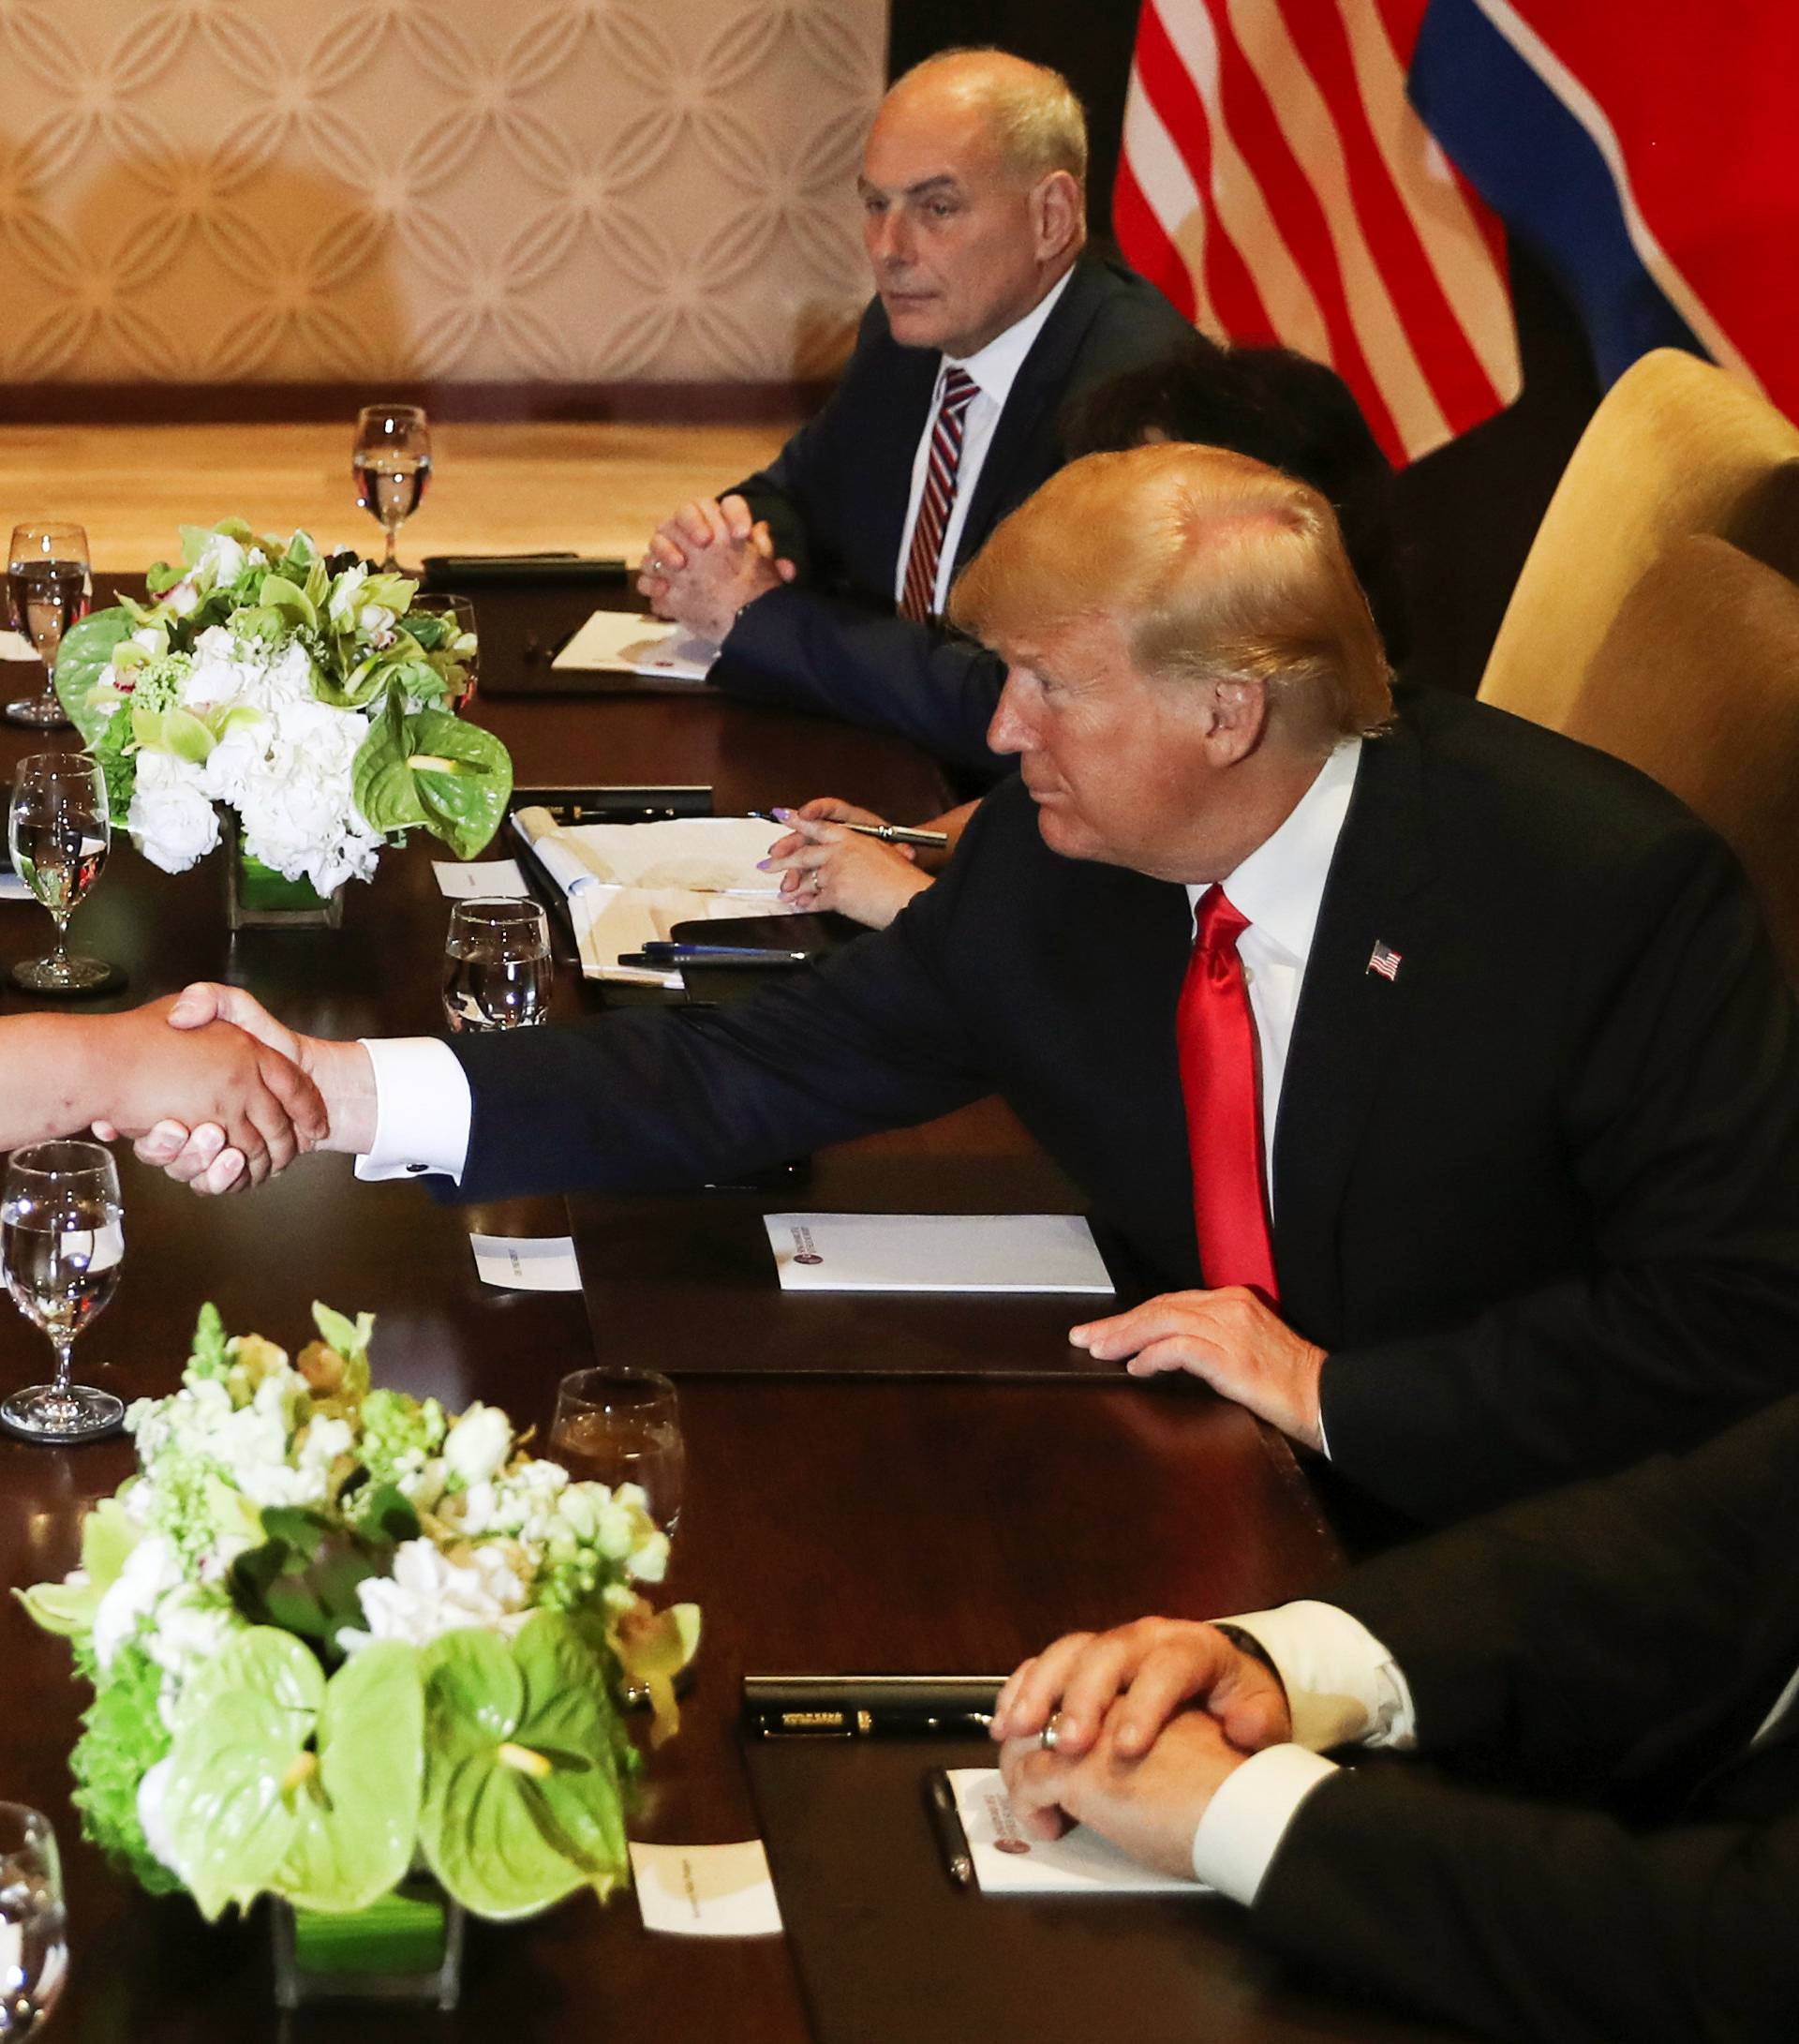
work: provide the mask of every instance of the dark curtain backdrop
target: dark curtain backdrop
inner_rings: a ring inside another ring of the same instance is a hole
[[[1405,471],[1399,490],[1400,540],[1412,611],[1414,648],[1408,672],[1472,694],[1476,687],[1517,574],[1561,469],[1598,396],[1598,388],[1583,334],[1547,273],[1514,245],[1511,253],[1512,288],[1524,368],[1524,391],[1512,409]],[[1130,0],[892,0],[889,54],[893,75],[943,47],[992,44],[1055,67],[1067,76],[1087,104],[1093,137],[1092,224],[1095,239],[1109,233],[1108,210],[1137,11]]]

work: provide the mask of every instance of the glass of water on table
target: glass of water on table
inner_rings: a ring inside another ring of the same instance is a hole
[[[475,898],[453,904],[447,939],[443,988],[443,1009],[451,1031],[488,1032],[541,1025],[549,1020],[552,965],[547,921],[543,908],[534,903],[516,899]]]
[[[634,1482],[646,1491],[647,1514],[662,1531],[672,1535],[680,1513],[685,1477],[685,1451],[676,1388],[666,1377],[651,1371],[623,1366],[600,1366],[575,1372],[560,1380],[547,1453],[577,1481],[599,1482],[613,1489]]]
[[[28,640],[46,668],[41,692],[6,703],[5,713],[11,721],[40,729],[67,728],[70,723],[53,689],[54,667],[64,634],[88,614],[92,593],[87,537],[82,526],[69,523],[21,524],[12,530],[8,560],[8,599],[12,625]]]
[[[87,993],[102,988],[113,978],[113,968],[102,960],[69,953],[65,943],[69,917],[97,879],[107,858],[111,838],[109,798],[103,771],[97,762],[74,753],[35,754],[22,761],[17,770],[8,812],[8,846],[13,864],[37,899],[48,908],[55,923],[56,942],[50,954],[13,965],[12,982],[29,992],[52,994]]]
[[[0,1424],[16,1436],[56,1446],[90,1439],[116,1429],[125,1415],[122,1401],[112,1394],[71,1381],[71,1351],[75,1339],[112,1300],[121,1276],[125,1246],[122,1201],[114,1159],[106,1147],[84,1140],[60,1140],[19,1148],[7,1157],[0,1197],[0,1260],[7,1291],[21,1312],[48,1336],[57,1360],[53,1380],[14,1393],[0,1402]]]
[[[48,1819],[22,1804],[0,1801],[0,2038],[13,2044],[33,2036],[51,2015],[67,1970],[67,1939],[62,1879],[56,1841]]]

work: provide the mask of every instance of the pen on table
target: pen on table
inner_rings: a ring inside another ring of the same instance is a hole
[[[654,941],[646,943],[638,952],[619,955],[618,962],[622,965],[654,968],[665,968],[688,963],[727,966],[802,966],[811,963],[814,954],[809,951]]]
[[[875,1738],[956,1734],[986,1734],[1004,1677],[784,1676],[746,1675],[743,1679],[743,1708],[751,1731],[763,1738],[801,1737]]]
[[[956,1801],[954,1788],[944,1768],[930,1768],[924,1773],[923,1785],[925,1806],[943,1865],[953,1886],[965,1889],[973,1880],[974,1870],[969,1841]]]
[[[948,847],[948,833],[887,824],[864,824],[851,822],[842,827],[855,834],[870,836],[884,843],[930,849],[943,849]],[[793,813],[752,811],[750,815],[782,824],[788,823]],[[818,821],[831,821],[835,819],[825,818]]]

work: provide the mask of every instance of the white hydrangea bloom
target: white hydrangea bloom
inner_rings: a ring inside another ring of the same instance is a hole
[[[463,1563],[453,1562],[428,1539],[403,1542],[395,1550],[391,1578],[368,1578],[357,1586],[366,1629],[342,1628],[337,1643],[349,1654],[377,1639],[399,1639],[422,1648],[449,1631],[479,1626],[512,1637],[527,1618],[527,1587],[516,1567],[517,1556],[501,1544],[473,1547]]]
[[[172,1872],[176,1872],[174,1843],[165,1820],[166,1790],[171,1761],[167,1756],[147,1769],[139,1784],[136,1813],[147,1844],[155,1858]]]
[[[513,1450],[513,1429],[505,1411],[475,1400],[450,1428],[444,1443],[443,1457],[450,1473],[469,1486],[490,1480],[503,1468]]]
[[[145,750],[139,754],[133,793],[127,813],[127,826],[135,844],[157,868],[170,873],[184,873],[216,847],[220,836],[216,812],[203,786],[203,768],[165,753]]]
[[[181,1558],[172,1541],[154,1532],[139,1542],[126,1560],[118,1577],[103,1594],[95,1613],[92,1640],[97,1662],[102,1670],[108,1668],[119,1650],[137,1635],[141,1622],[155,1611],[164,1597],[183,1585],[184,1575]]]

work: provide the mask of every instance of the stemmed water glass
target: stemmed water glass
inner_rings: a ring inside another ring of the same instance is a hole
[[[0,1199],[0,1259],[7,1290],[22,1313],[47,1335],[57,1357],[54,1381],[16,1392],[0,1403],[0,1422],[17,1435],[53,1445],[79,1441],[111,1431],[123,1420],[124,1404],[113,1395],[71,1381],[71,1348],[76,1337],[110,1302],[120,1280],[124,1253],[123,1208],[115,1163],[109,1149],[88,1141],[58,1140],[16,1150],[7,1160]]]
[[[399,528],[419,508],[432,468],[430,429],[425,412],[418,407],[389,404],[364,407],[359,414],[352,455],[357,503],[374,516],[386,535],[386,554],[380,567],[387,572],[397,571],[396,543]]]
[[[51,2015],[67,1970],[67,1923],[58,1850],[50,1822],[38,1813],[23,1805],[0,1801],[0,2039],[6,2044],[21,2044]]]
[[[514,899],[475,898],[453,904],[446,942],[443,995],[444,1013],[452,1032],[490,1032],[540,1025],[548,1022],[553,970],[545,912],[534,903]]]
[[[104,772],[97,763],[78,753],[42,753],[22,760],[15,777],[8,815],[8,841],[13,863],[32,891],[52,915],[56,929],[55,947],[46,956],[13,965],[13,983],[29,991],[49,993],[88,992],[106,984],[113,971],[104,961],[68,953],[65,940],[69,916],[98,877],[110,848],[110,816]]]
[[[18,524],[12,530],[8,559],[8,593],[12,625],[29,639],[45,666],[45,682],[41,693],[7,702],[4,709],[10,720],[42,729],[66,728],[70,722],[53,690],[54,664],[66,632],[87,614],[92,593],[87,538],[82,526],[69,523]]]

